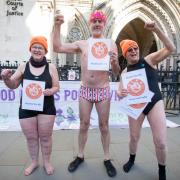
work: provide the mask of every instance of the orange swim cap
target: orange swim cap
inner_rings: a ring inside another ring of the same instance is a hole
[[[138,47],[139,48],[138,44],[136,42],[132,40],[126,39],[127,40],[123,40],[120,42],[120,46],[122,51],[122,56],[123,54],[124,58],[129,48],[134,47]]]
[[[30,42],[29,49],[30,50],[31,50],[31,46],[36,43],[40,44],[45,48],[46,54],[48,52],[48,48],[47,39],[43,36],[34,36],[34,38],[33,36]]]

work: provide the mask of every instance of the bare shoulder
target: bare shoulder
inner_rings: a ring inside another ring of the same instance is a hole
[[[79,46],[79,47],[83,47],[87,45],[88,44],[88,40],[79,40],[81,41],[77,41],[77,42]]]
[[[28,62],[24,63],[24,62],[20,64],[19,67],[21,68],[25,68],[25,67]]]
[[[49,63],[49,71],[51,76],[57,76],[58,74],[57,68],[56,68],[55,64],[51,63]]]
[[[79,48],[81,52],[82,53],[86,51],[88,47],[88,40],[79,40],[81,41],[77,41]]]
[[[122,74],[125,73],[127,73],[127,68],[125,68],[122,72]]]
[[[21,63],[18,68],[17,71],[19,71],[23,74],[24,73],[27,62],[25,63]]]
[[[56,64],[50,63],[49,64],[49,71],[52,76],[53,74],[57,73],[57,69],[55,65]]]
[[[56,68],[55,64],[51,63],[49,63],[49,68],[53,70],[53,69],[57,69]]]

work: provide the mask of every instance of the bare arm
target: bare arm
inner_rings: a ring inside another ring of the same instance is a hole
[[[122,77],[120,77],[120,80],[119,85],[117,91],[117,95],[122,98],[128,95],[128,93],[127,88],[126,90],[123,86],[122,79]],[[124,69],[122,73],[126,73],[127,72],[127,68],[125,69]]]
[[[146,61],[150,64],[152,65],[156,65],[160,62],[164,60],[166,58],[173,52],[176,50],[174,49],[176,49],[174,44],[173,43],[164,33],[157,25],[155,22],[148,22],[150,23],[146,23],[144,27],[149,30],[155,32],[156,34],[163,43],[165,47],[161,49],[156,52],[150,54],[145,57]]]
[[[3,80],[7,87],[11,89],[15,89],[19,86],[22,79],[23,74],[25,66],[25,64],[21,64],[17,69],[15,73],[13,74],[12,75],[12,70],[8,69],[4,69],[1,74]]]
[[[64,22],[64,17],[61,15],[56,15],[54,19],[53,36],[53,48],[54,52],[59,53],[76,53],[80,51],[79,44],[79,42],[78,41],[73,43],[66,43],[62,44],[60,34],[61,30],[61,26]]]
[[[48,89],[46,89],[44,90],[44,94],[45,96],[49,96],[53,95],[57,92],[59,91],[59,79],[57,70],[54,64],[49,64],[49,68],[50,74],[52,78],[52,88]]]
[[[113,74],[116,76],[118,76],[120,72],[120,68],[118,60],[118,54],[116,43],[115,45],[114,41],[112,46],[113,49],[114,50],[109,53],[110,57],[110,61],[112,69]]]

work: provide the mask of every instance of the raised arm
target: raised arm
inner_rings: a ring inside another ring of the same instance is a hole
[[[2,70],[1,75],[4,82],[8,88],[12,89],[16,89],[20,84],[23,74],[24,68],[25,68],[25,64],[21,64],[18,68],[14,74],[12,74],[12,70],[8,69],[6,69]]]
[[[60,34],[61,30],[61,26],[64,22],[64,17],[61,15],[56,15],[54,19],[53,36],[53,48],[54,52],[59,53],[75,53],[80,52],[79,43],[78,41],[73,43],[62,43],[61,40]]]
[[[146,61],[150,64],[152,65],[156,65],[160,62],[164,60],[166,58],[173,52],[174,52],[176,48],[175,47],[175,46],[171,40],[165,35],[163,31],[159,28],[155,22],[148,22],[147,24],[146,22],[144,28],[151,31],[155,32],[159,39],[163,42],[164,46],[165,47],[161,49],[156,52],[150,54],[145,57]]]

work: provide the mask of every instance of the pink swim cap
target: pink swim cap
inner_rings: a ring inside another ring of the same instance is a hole
[[[92,12],[90,16],[89,21],[91,22],[97,19],[103,21],[105,24],[107,17],[106,19],[106,15],[101,11],[95,10],[97,11]]]

